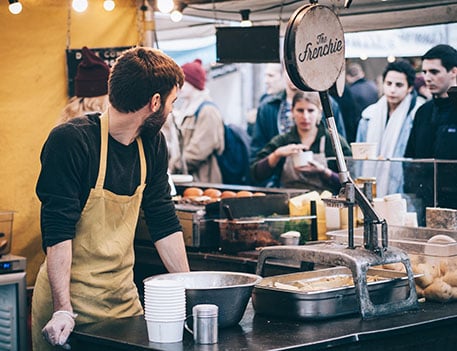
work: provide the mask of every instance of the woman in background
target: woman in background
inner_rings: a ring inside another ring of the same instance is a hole
[[[295,124],[288,133],[275,136],[257,155],[251,166],[251,174],[256,181],[261,181],[270,177],[276,173],[279,182],[274,186],[290,188],[301,188],[318,191],[329,190],[336,194],[339,190],[340,185],[335,162],[327,166],[326,157],[335,156],[329,133],[321,122],[322,116],[322,107],[318,93],[314,92],[297,92],[294,96],[292,102],[292,116]],[[301,167],[295,167],[292,160],[292,156],[302,151],[313,151],[313,160],[306,165]],[[340,136],[343,153],[351,156],[351,151],[345,139]]]

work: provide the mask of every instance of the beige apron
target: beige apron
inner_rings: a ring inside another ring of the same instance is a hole
[[[329,187],[327,182],[318,174],[313,174],[302,172],[296,171],[293,162],[293,157],[286,157],[286,158],[281,175],[281,182],[282,186],[286,188],[290,188],[307,189],[311,191],[319,191],[328,190]],[[319,153],[313,153],[313,160],[320,163],[325,166],[327,166],[327,162],[325,154],[325,136],[322,136],[319,141]]]
[[[106,171],[108,140],[108,116],[105,112],[101,117],[101,144],[99,173],[95,188],[91,189],[88,199],[76,228],[76,234],[73,240],[70,290],[71,294],[71,301],[74,311],[78,316],[76,320],[77,324],[99,321],[108,318],[120,318],[137,315],[141,315],[143,311],[133,279],[134,250],[133,245],[135,229],[137,223],[146,177],[146,164],[142,140],[138,136],[137,141],[140,158],[141,181],[133,196],[117,195],[103,188]],[[41,336],[41,330],[50,319],[53,312],[52,296],[47,274],[47,264],[46,259],[39,271],[34,289],[32,308],[32,329],[34,350],[54,350]]]

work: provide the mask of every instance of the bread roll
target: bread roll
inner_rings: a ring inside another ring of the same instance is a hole
[[[439,275],[439,268],[435,267],[436,266],[429,265],[422,263],[417,266],[418,272],[416,273],[421,273],[424,275],[423,276],[416,278],[416,282],[420,287],[424,289],[426,288],[433,283],[434,279],[438,277]]]
[[[193,197],[202,196],[203,194],[203,190],[199,188],[195,187],[188,187],[190,188],[186,188],[183,193],[183,197]]]
[[[222,198],[220,199],[229,198],[233,198],[237,196],[236,192],[230,191],[223,191],[220,197]]]
[[[236,195],[238,197],[252,197],[253,195],[253,193],[249,191],[241,190],[243,191],[239,191]]]
[[[216,199],[220,198],[222,193],[221,192],[220,190],[213,188],[207,188],[203,193],[204,196],[209,196],[211,198]]]
[[[453,290],[451,286],[443,281],[441,278],[436,278],[431,285],[424,289],[424,296],[428,299],[435,301],[442,302],[447,302],[452,298],[453,294]]]
[[[452,286],[453,287],[457,288],[457,271],[448,271],[443,277],[443,281]]]

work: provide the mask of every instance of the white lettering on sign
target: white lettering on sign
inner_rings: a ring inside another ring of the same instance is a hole
[[[320,58],[326,56],[333,54],[342,54],[344,45],[343,40],[336,38],[328,40],[326,35],[323,32],[316,36],[316,41],[315,45],[311,42],[306,43],[304,50],[298,54],[298,61],[302,62],[315,60]]]

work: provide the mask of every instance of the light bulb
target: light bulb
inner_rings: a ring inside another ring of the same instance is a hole
[[[111,11],[115,8],[115,4],[114,0],[105,0],[103,4],[104,9],[107,11]]]
[[[178,10],[173,10],[170,15],[171,20],[174,22],[180,22],[182,20],[183,16],[183,14]]]
[[[73,0],[72,3],[72,8],[77,12],[81,13],[87,10],[88,6],[88,1],[86,0]]]
[[[249,18],[250,14],[251,11],[248,9],[243,9],[245,10],[241,10],[240,12],[242,19],[240,23],[240,26],[243,27],[250,27],[252,26],[252,22]]]
[[[173,10],[174,6],[174,4],[173,0],[157,0],[157,7],[160,12],[165,13],[169,13]]]
[[[10,13],[14,14],[15,15],[19,14],[22,10],[22,4],[19,2],[14,2],[9,4],[9,9]]]
[[[396,58],[395,56],[391,55],[390,54],[387,58],[387,60],[390,64],[391,63],[395,62]]]
[[[252,22],[249,20],[243,20],[240,22],[240,26],[243,27],[252,27]]]

